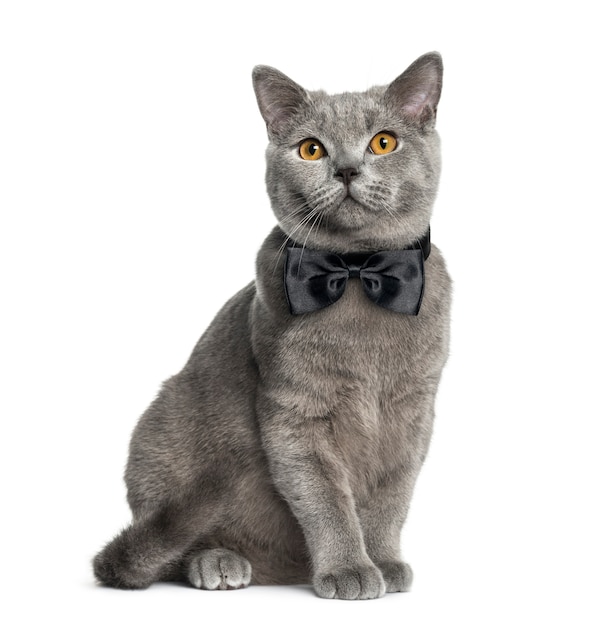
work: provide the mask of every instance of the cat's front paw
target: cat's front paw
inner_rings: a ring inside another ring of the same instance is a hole
[[[399,561],[386,561],[378,564],[383,576],[386,586],[386,592],[404,592],[409,590],[412,584],[413,574],[411,567],[406,563]]]
[[[373,565],[362,565],[354,568],[338,568],[331,572],[318,573],[314,576],[313,583],[314,589],[320,597],[351,600],[358,599],[372,599],[381,597],[385,594],[386,588],[382,575],[379,569]]]

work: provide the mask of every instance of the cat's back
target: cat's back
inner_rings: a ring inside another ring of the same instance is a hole
[[[126,476],[132,510],[140,510],[146,502],[160,501],[168,492],[184,489],[198,477],[208,475],[210,480],[224,484],[230,473],[228,468],[238,467],[237,458],[253,458],[258,446],[253,405],[257,376],[250,343],[249,319],[256,288],[252,282],[232,297],[222,308],[197,343],[187,363],[181,371],[163,383],[160,393],[139,420],[132,437]]]

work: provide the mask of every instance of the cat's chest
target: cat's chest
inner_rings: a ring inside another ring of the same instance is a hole
[[[320,312],[301,319],[284,333],[273,372],[273,387],[281,404],[294,409],[313,424],[321,420],[331,424],[332,447],[342,458],[346,467],[352,469],[351,485],[356,492],[366,493],[367,483],[372,484],[385,469],[399,464],[402,450],[406,450],[411,428],[408,406],[412,391],[424,385],[418,360],[422,358],[421,344],[414,339],[414,326],[420,332],[422,327],[415,318],[390,312],[369,301],[356,280],[350,280],[340,301]]]
[[[313,367],[319,366],[338,367],[363,374],[374,370],[395,367],[413,359],[418,348],[414,339],[422,330],[415,317],[391,312],[370,301],[365,294],[359,279],[349,279],[345,292],[338,302],[315,313],[301,316],[286,331],[284,338],[288,350],[312,355],[308,362]]]
[[[449,312],[449,281],[439,251],[435,250],[425,264],[425,280],[423,300],[419,315],[408,315],[387,310],[369,300],[358,277],[349,278],[344,293],[337,302],[316,312],[290,316],[286,299],[281,266],[270,262],[271,252],[264,248],[257,280],[257,292],[252,317],[254,355],[258,364],[261,386],[278,403],[288,408],[293,407],[304,415],[317,416],[331,414],[338,405],[345,402],[356,410],[365,408],[385,414],[385,407],[393,407],[402,398],[423,388],[427,380],[438,376],[447,354],[447,320]],[[276,272],[269,271],[276,266]]]
[[[448,281],[438,254],[428,260],[425,270],[426,281],[423,301],[419,315],[405,315],[387,310],[369,300],[357,278],[349,279],[343,296],[331,306],[310,314],[290,316],[280,280],[275,284],[260,281],[261,297],[255,301],[253,346],[260,378],[260,390],[280,411],[284,411],[307,432],[327,428],[333,450],[337,450],[350,472],[354,491],[364,498],[369,486],[379,480],[383,473],[404,463],[409,450],[424,448],[431,418],[431,399],[447,353],[447,322],[449,310]]]
[[[282,385],[309,414],[323,414],[329,412],[347,397],[352,408],[362,402],[366,407],[366,412],[372,411],[383,402],[385,397],[398,395],[398,390],[416,369],[415,364],[422,352],[421,326],[415,318],[388,311],[371,302],[366,296],[358,280],[350,279],[344,294],[338,302],[315,313],[295,317],[277,338],[273,350],[273,368],[267,368],[268,375],[274,380],[274,386],[282,380]]]

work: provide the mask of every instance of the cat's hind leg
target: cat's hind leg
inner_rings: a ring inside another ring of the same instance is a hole
[[[201,589],[216,590],[236,589],[248,586],[251,579],[251,565],[247,559],[230,550],[222,548],[215,548],[202,550],[192,555],[188,562],[187,575],[189,582],[194,586]]]

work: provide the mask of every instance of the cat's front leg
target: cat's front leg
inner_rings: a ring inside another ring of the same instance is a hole
[[[345,470],[336,454],[331,423],[328,417],[305,416],[297,410],[283,407],[261,393],[258,409],[264,446],[269,462],[272,477],[279,491],[287,501],[303,529],[313,565],[313,586],[318,595],[325,598],[354,599],[371,599],[384,595],[386,587],[380,570],[367,555],[363,535]]]
[[[386,585],[386,592],[399,592],[408,591],[412,585],[413,573],[411,567],[401,559],[400,542],[401,531],[407,514],[410,500],[417,473],[411,466],[385,477],[380,487],[376,489],[368,502],[362,504],[357,508],[364,536],[367,553],[382,572]]]

